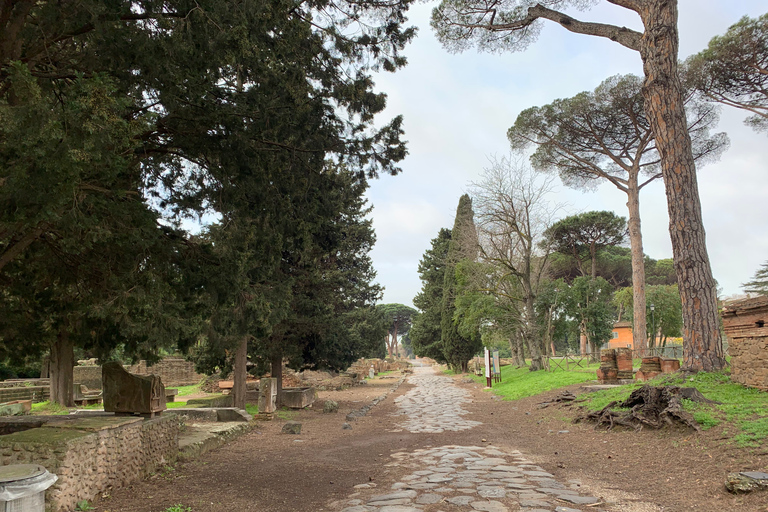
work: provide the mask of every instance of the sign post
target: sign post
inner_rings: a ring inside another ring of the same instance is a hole
[[[498,350],[493,350],[492,354],[493,364],[493,377],[496,382],[501,382],[500,367],[500,356]]]
[[[485,375],[487,383],[488,388],[492,387],[492,379],[491,354],[487,347],[484,349],[485,367]]]

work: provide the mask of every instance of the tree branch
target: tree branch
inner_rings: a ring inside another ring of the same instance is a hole
[[[547,19],[559,24],[566,29],[575,33],[604,37],[620,44],[632,50],[639,51],[642,34],[625,27],[618,27],[613,25],[579,21],[567,15],[545,7],[539,4],[529,8],[527,19],[531,18],[535,20],[539,18]],[[612,3],[635,4],[635,1],[627,0],[617,0]]]

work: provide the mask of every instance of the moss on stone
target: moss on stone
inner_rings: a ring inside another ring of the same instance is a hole
[[[90,433],[84,431],[58,428],[54,427],[41,427],[27,430],[6,435],[0,437],[0,446],[15,443],[27,443],[53,445],[64,444],[77,439],[90,435]]]
[[[79,430],[94,432],[113,428],[117,428],[125,425],[143,421],[142,418],[126,417],[86,417],[88,418],[77,419],[61,422],[56,424],[56,428]]]

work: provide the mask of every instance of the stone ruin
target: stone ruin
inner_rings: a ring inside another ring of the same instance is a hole
[[[722,313],[724,331],[729,340],[728,350],[731,357],[731,380],[747,386],[768,391],[768,324],[768,296],[761,296],[756,298],[744,299],[729,303],[723,308]]]
[[[165,389],[159,377],[153,375],[145,376],[134,375],[125,370],[122,365],[116,362],[110,362],[102,365],[103,395],[104,412],[113,412],[118,415],[140,414],[145,416],[152,417],[166,409],[166,396]]]
[[[641,368],[633,374],[633,367],[632,350],[628,348],[619,348],[617,349],[601,349],[601,366],[596,372],[598,380],[601,384],[608,384],[619,383],[633,378],[641,382],[652,379],[663,373],[672,373],[680,369],[680,360],[672,358],[663,358],[656,356],[649,356],[641,358]]]

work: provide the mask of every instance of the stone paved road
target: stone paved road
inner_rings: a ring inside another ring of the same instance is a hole
[[[525,512],[576,512],[600,510],[598,498],[580,494],[578,481],[558,482],[555,477],[529,461],[518,451],[503,451],[493,447],[447,445],[391,454],[393,461],[385,464],[403,475],[389,483],[391,488],[385,491],[374,484],[359,484],[343,505],[342,512],[440,512],[467,511],[508,512],[521,510]],[[453,385],[452,379],[434,374],[432,368],[414,368],[414,373],[408,380],[415,388],[398,399],[399,414],[407,417],[401,426],[410,432],[432,434],[470,429],[481,423],[463,417],[469,414],[459,406],[469,401],[467,393]]]
[[[437,433],[445,431],[459,431],[469,429],[481,423],[462,418],[469,413],[461,408],[461,404],[470,401],[468,392],[454,386],[451,378],[441,375],[435,375],[432,367],[416,367],[412,376],[407,380],[416,387],[395,400],[400,409],[400,414],[406,416],[406,421],[400,426],[413,433]]]

